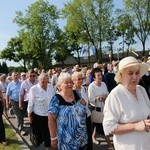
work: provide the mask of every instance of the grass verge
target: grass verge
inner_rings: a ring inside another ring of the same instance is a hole
[[[12,128],[11,129],[11,125],[7,124],[5,120],[4,121],[6,135],[6,139],[8,143],[8,145],[4,146],[6,145],[0,144],[0,150],[21,150],[21,142],[19,141],[18,140],[16,136],[16,134]]]

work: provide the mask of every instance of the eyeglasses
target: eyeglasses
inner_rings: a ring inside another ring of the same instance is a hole
[[[80,81],[84,79],[83,78],[79,78],[76,80]]]
[[[35,75],[30,75],[30,77],[35,77]]]
[[[27,76],[25,75],[25,74],[21,76],[23,77]]]
[[[67,81],[63,82],[63,84],[73,84],[73,82],[71,81]]]

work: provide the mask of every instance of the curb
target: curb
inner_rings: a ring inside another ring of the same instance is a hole
[[[22,150],[30,150],[30,149],[27,142],[23,139],[21,135],[19,134],[18,133],[15,128],[13,124],[12,125],[11,121],[6,118],[4,114],[3,117],[3,118],[5,121],[16,134],[16,136],[18,140],[21,144],[21,146]],[[7,137],[6,138],[7,140]]]

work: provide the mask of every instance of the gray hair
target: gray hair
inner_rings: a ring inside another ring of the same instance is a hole
[[[57,86],[65,81],[65,80],[70,79],[71,79],[71,75],[68,73],[62,73],[58,78]]]
[[[46,77],[48,80],[48,75],[45,73],[41,73],[38,77],[38,81],[39,81]]]

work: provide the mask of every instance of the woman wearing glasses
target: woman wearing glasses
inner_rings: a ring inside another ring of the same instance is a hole
[[[92,136],[92,130],[91,117],[91,113],[88,107],[89,106],[89,102],[88,95],[87,87],[83,86],[82,87],[83,81],[83,76],[82,72],[75,72],[72,74],[73,88],[76,91],[80,98],[84,98],[82,99],[86,100],[86,104],[87,116],[86,122],[87,128],[88,139],[87,150],[91,150],[93,149]]]
[[[59,93],[54,96],[53,97],[50,102],[49,109],[49,113],[48,117],[49,121],[49,127],[51,138],[51,146],[54,148],[58,148],[58,150],[83,150],[85,147],[87,143],[87,139],[86,118],[86,104],[85,100],[81,99],[78,95],[73,89],[73,83],[71,77],[71,75],[67,73],[63,73],[63,74],[59,76],[57,86],[58,90],[59,88]]]

